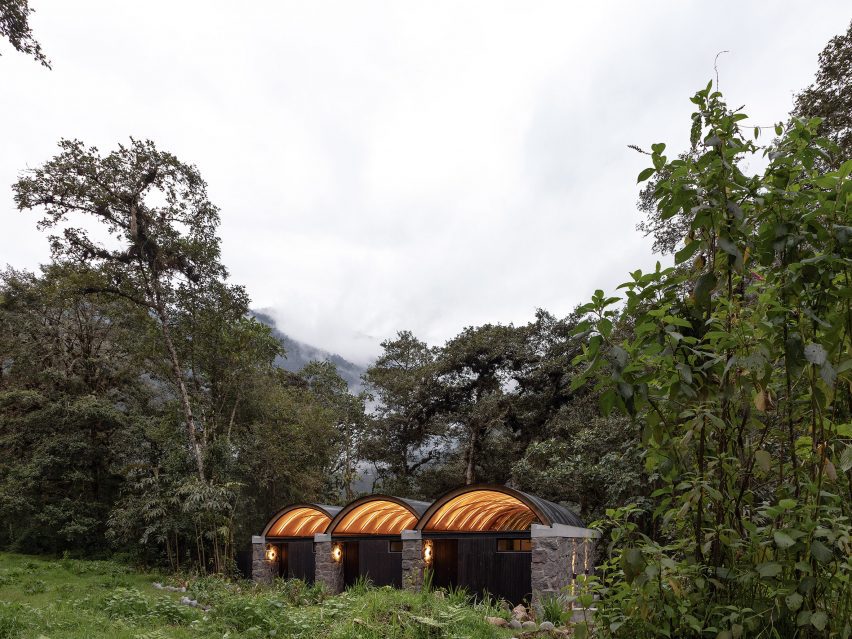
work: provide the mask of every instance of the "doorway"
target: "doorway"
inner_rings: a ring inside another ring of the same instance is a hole
[[[458,585],[458,539],[435,539],[433,542],[433,557],[432,561],[433,579],[433,586],[447,588]]]
[[[348,587],[354,584],[360,574],[359,545],[359,541],[347,541],[342,544],[343,550],[343,562],[344,586]]]

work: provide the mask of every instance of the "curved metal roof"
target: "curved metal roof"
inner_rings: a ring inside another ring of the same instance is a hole
[[[535,496],[500,485],[480,484],[461,487],[446,493],[434,501],[421,517],[417,525],[417,530],[447,532],[527,531],[533,523],[546,525],[561,524],[584,527],[582,520],[567,508]]]
[[[399,535],[403,529],[414,529],[420,516],[428,509],[430,503],[378,494],[359,498],[346,505],[333,519],[327,528],[327,532],[333,535]]]
[[[289,505],[279,511],[269,520],[262,533],[263,537],[311,537],[315,534],[325,532],[334,516],[340,512],[342,507],[317,504],[302,503]]]

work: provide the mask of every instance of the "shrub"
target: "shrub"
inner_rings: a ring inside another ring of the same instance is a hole
[[[541,600],[541,607],[543,619],[556,625],[560,625],[565,622],[567,614],[566,613],[567,602],[561,597],[553,595]]]
[[[114,618],[127,619],[131,620],[140,618],[147,615],[151,612],[149,601],[137,589],[121,588],[117,588],[104,602],[104,609],[108,616]]]

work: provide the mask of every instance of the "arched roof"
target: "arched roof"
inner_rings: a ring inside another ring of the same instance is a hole
[[[397,535],[406,529],[414,529],[419,518],[428,507],[428,503],[384,495],[371,495],[354,500],[346,505],[333,519],[327,530],[331,535]]]
[[[315,534],[325,532],[333,517],[340,512],[341,507],[324,505],[303,503],[290,505],[277,512],[269,521],[263,531],[263,537],[311,537]]]
[[[418,523],[417,530],[440,532],[474,532],[527,531],[533,523],[549,526],[560,524],[583,527],[582,521],[571,511],[555,503],[504,486],[483,484],[462,487],[449,492],[437,499],[425,512]]]

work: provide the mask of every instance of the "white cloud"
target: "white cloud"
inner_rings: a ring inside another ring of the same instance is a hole
[[[130,135],[146,137],[200,167],[223,214],[223,255],[234,279],[246,285],[258,307],[271,307],[291,335],[362,362],[376,353],[378,341],[405,327],[436,343],[448,338],[470,323],[527,321],[538,306],[565,314],[597,288],[613,288],[633,267],[653,265],[649,242],[635,233],[635,177],[646,161],[625,146],[666,140],[673,152],[686,144],[691,93],[713,76],[713,58],[719,50],[722,89],[763,125],[785,118],[793,93],[811,82],[818,52],[852,15],[846,1],[827,2],[802,20],[799,3],[718,3],[410,2],[264,2],[240,5],[222,1],[121,3],[104,0],[39,0],[33,28],[55,63],[52,73],[11,51],[0,57],[2,83],[0,185],[11,185],[20,169],[49,159],[58,137],[77,137],[106,149]],[[0,188],[0,261],[31,268],[47,257],[46,241],[34,228],[34,218],[15,212],[9,188]]]

